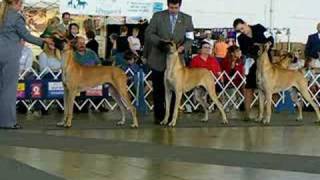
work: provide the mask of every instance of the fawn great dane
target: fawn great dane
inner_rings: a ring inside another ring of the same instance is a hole
[[[210,97],[219,109],[222,116],[222,122],[227,125],[228,121],[222,105],[219,101],[215,89],[215,80],[210,71],[206,69],[202,68],[189,68],[185,66],[181,59],[177,50],[177,46],[173,42],[167,41],[161,41],[159,47],[162,51],[167,53],[167,64],[165,72],[164,82],[165,88],[165,98],[166,108],[165,117],[161,124],[162,125],[167,125],[170,127],[174,127],[176,125],[178,114],[178,110],[183,93],[187,92],[195,88],[195,92],[196,98],[199,102],[205,111],[205,115],[202,121],[207,123],[208,119],[208,105],[205,100],[206,96],[203,92],[203,88],[208,92]],[[171,102],[172,92],[175,92],[176,98],[172,120],[168,125],[169,118],[170,114],[170,106]]]
[[[316,123],[320,123],[320,116],[319,109],[309,93],[308,88],[308,82],[304,75],[302,71],[296,70],[291,70],[287,69],[288,63],[292,61],[293,55],[289,53],[283,57],[280,64],[272,64],[269,59],[268,52],[270,45],[269,43],[263,45],[259,44],[260,48],[259,57],[257,61],[257,82],[259,93],[259,115],[256,121],[265,124],[269,124],[271,119],[271,112],[272,94],[280,92],[289,89],[293,87],[297,89],[301,94],[306,101],[313,107],[316,113],[317,117]],[[302,105],[300,102],[296,102],[299,112],[297,120],[302,120]],[[264,111],[266,108],[266,114]]]
[[[117,67],[107,66],[86,66],[78,64],[75,60],[74,53],[74,47],[69,42],[63,52],[63,59],[64,61],[62,69],[63,74],[64,98],[64,105],[65,109],[64,114],[64,119],[56,125],[60,127],[70,128],[72,125],[73,114],[74,100],[76,96],[79,92],[89,88],[104,84],[109,84],[109,91],[112,96],[115,100],[119,106],[121,111],[122,116],[121,120],[116,125],[124,125],[126,120],[126,110],[130,110],[133,120],[131,127],[138,128],[138,122],[136,108],[132,105],[128,94],[127,85],[127,76],[123,70]]]

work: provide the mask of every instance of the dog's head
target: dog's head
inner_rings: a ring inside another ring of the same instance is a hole
[[[162,52],[169,54],[169,53],[173,53],[177,52],[177,45],[172,41],[164,40],[160,40],[159,44],[158,45],[158,49]]]
[[[264,53],[267,53],[269,50],[271,46],[271,42],[270,44],[269,42],[264,44],[258,43],[253,44],[258,47],[259,47],[258,55],[260,56]]]

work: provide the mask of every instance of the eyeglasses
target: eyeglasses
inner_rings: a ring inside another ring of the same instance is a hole
[[[202,48],[206,49],[210,49],[212,47],[208,46],[203,46]]]

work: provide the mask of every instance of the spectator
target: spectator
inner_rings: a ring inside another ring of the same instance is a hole
[[[318,32],[314,34],[310,35],[309,35],[306,46],[305,51],[305,55],[307,59],[312,59],[310,58],[317,59],[319,58],[318,53],[320,50],[320,22],[317,26],[317,30]]]
[[[60,71],[62,67],[62,61],[60,51],[57,50],[54,42],[49,42],[48,44],[44,46],[43,51],[39,56],[40,71],[41,73],[45,71],[46,69],[46,73],[43,74],[42,80],[46,80],[51,81],[49,80],[54,80],[54,76],[48,71],[51,70],[53,74],[58,74]],[[34,106],[35,114],[39,116],[44,115],[48,115],[48,110],[45,109],[41,104],[42,103],[37,102]],[[57,80],[62,80],[61,74]]]
[[[59,31],[66,33],[68,31],[71,19],[71,14],[68,12],[64,12],[62,15],[62,22],[59,26]]]
[[[190,66],[192,68],[205,68],[209,70],[217,77],[219,77],[221,74],[221,69],[219,64],[217,60],[212,55],[211,57],[210,47],[211,49],[211,44],[206,41],[201,42],[201,46],[200,53],[192,59]]]
[[[244,90],[245,100],[245,105],[246,115],[245,120],[251,120],[250,116],[250,112],[251,106],[254,96],[254,90],[257,89],[256,78],[256,73],[257,67],[256,60],[258,59],[258,55],[259,47],[254,44],[257,43],[265,43],[270,42],[273,46],[274,40],[273,38],[266,28],[259,24],[251,26],[241,19],[236,19],[233,24],[233,26],[240,34],[238,37],[238,42],[240,46],[241,51],[245,57],[245,64],[247,64],[248,69],[245,69],[246,79],[245,92]],[[271,49],[270,47],[269,56],[270,60],[272,59],[271,56]]]
[[[99,54],[98,52],[99,48],[99,44],[95,39],[95,35],[94,31],[90,30],[86,32],[86,34],[88,41],[86,45],[86,48],[91,50],[95,52],[99,58]]]
[[[138,37],[139,33],[139,29],[138,28],[134,28],[132,34],[133,35],[129,37],[128,40],[131,51],[133,52],[135,56],[140,57],[141,51],[141,43],[139,38]]]
[[[128,28],[125,26],[121,26],[120,29],[120,35],[116,40],[116,66],[120,66],[122,68],[126,69],[127,67],[127,63],[124,57],[126,52],[130,51],[130,49],[128,39],[128,35],[127,37],[128,32]]]
[[[236,46],[232,46],[228,48],[228,52],[226,58],[222,61],[221,66],[222,70],[227,74],[229,78],[225,77],[225,84],[229,84],[226,90],[227,94],[231,97],[233,96],[232,100],[234,101],[232,102],[236,102],[237,98],[237,94],[234,93],[239,90],[235,89],[240,86],[241,86],[242,83],[244,78],[244,69],[243,60],[241,59],[242,55],[240,48]],[[230,109],[230,104],[232,107],[233,103],[230,101],[226,110],[227,111],[231,110]],[[229,83],[229,82],[231,78],[233,78],[232,82],[234,83]],[[242,88],[238,89],[241,90]],[[237,75],[234,74],[238,73],[237,74]]]
[[[67,39],[70,40],[74,40],[77,36],[79,33],[79,25],[75,23],[71,23],[68,28],[68,32]]]
[[[212,38],[212,34],[211,30],[207,30],[203,33],[205,34],[205,38],[206,39],[202,40],[208,42],[211,46],[211,47],[210,51],[212,55],[213,51],[213,47],[215,42]]]
[[[180,8],[182,4],[182,0],[167,0],[168,10],[161,11],[154,14],[146,31],[145,36],[146,45],[150,46],[143,48],[148,51],[143,55],[146,55],[148,64],[152,70],[152,77],[154,92],[153,90],[154,112],[154,123],[159,124],[164,119],[165,109],[165,96],[164,79],[164,75],[166,64],[166,53],[160,51],[158,46],[161,39],[168,40],[173,40],[177,44],[181,44],[178,48],[178,52],[183,56],[186,51],[190,50],[192,43],[194,39],[192,17],[184,13],[180,12]],[[173,105],[175,101],[175,96],[173,93],[172,102],[173,102],[170,107],[172,116],[173,110]],[[169,116],[169,122],[171,119]]]
[[[43,52],[39,55],[39,57],[40,71],[42,72],[47,68],[48,68],[53,72],[58,72],[60,71],[62,67],[62,63],[60,51],[57,50],[53,41],[47,44],[49,45],[44,46]]]
[[[101,64],[100,60],[95,52],[91,50],[86,48],[85,39],[84,37],[76,37],[74,41],[73,42],[73,46],[75,50],[74,55],[75,59],[79,64],[88,66],[92,66],[99,65]]]
[[[33,60],[33,54],[31,48],[27,47],[24,40],[22,40],[20,41],[22,46],[23,46],[22,53],[20,60],[19,59],[20,65],[20,75],[24,73],[26,71],[32,68]]]
[[[214,46],[214,52],[215,56],[220,64],[221,64],[225,57],[226,57],[228,50],[228,44],[226,43],[224,38],[223,35],[220,35]]]

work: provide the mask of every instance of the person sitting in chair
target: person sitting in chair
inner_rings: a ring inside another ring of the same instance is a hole
[[[74,54],[75,59],[79,64],[89,66],[100,65],[101,63],[99,58],[95,52],[91,50],[86,48],[86,45],[85,38],[80,36],[78,38],[77,36],[73,42],[73,47],[75,51]]]

